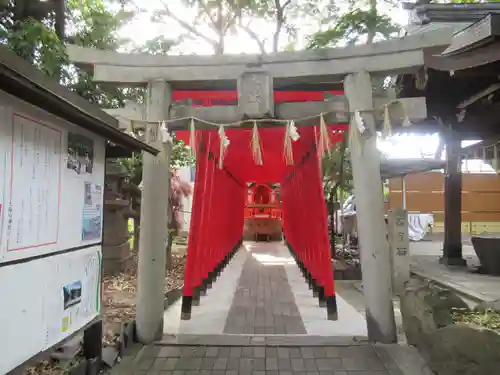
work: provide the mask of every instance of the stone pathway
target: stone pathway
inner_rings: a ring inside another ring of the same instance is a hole
[[[363,315],[337,294],[339,321],[327,321],[325,311],[313,296],[288,250],[280,243],[245,243],[222,273],[219,279],[200,301],[200,305],[193,307],[191,321],[180,321],[180,300],[165,312],[163,339],[155,345],[144,347],[138,354],[123,358],[122,362],[111,371],[111,375],[243,375],[247,374],[268,375],[296,375],[300,374],[321,375],[432,375],[415,349],[401,345],[375,346],[368,344],[366,336],[366,323]]]
[[[288,280],[284,266],[280,264],[271,264],[264,266],[255,256],[260,255],[266,257],[265,247],[257,247],[252,251],[251,256],[246,259],[226,322],[224,333],[237,334],[307,334],[303,323]]]
[[[385,348],[368,345],[300,347],[296,346],[283,347],[239,346],[226,347],[212,346],[151,346],[146,348],[135,359],[135,367],[122,366],[120,374],[127,375],[193,375],[197,374],[214,375],[243,375],[247,374],[266,375],[296,375],[300,374],[319,375],[405,375],[391,357],[389,353]],[[418,372],[419,375],[425,372]]]
[[[190,335],[219,335],[228,334],[251,335],[303,335],[356,337],[362,340],[366,337],[366,325],[364,316],[337,295],[339,321],[328,321],[325,308],[319,306],[318,301],[313,295],[287,248],[281,243],[261,243],[247,242],[238,252],[213,286],[201,299],[199,306],[193,306],[191,319],[187,321],[180,321],[180,300],[166,311],[164,321],[164,332],[165,336]]]

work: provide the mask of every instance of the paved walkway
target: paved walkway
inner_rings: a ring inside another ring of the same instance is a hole
[[[200,345],[182,346],[161,345],[144,347],[136,356],[123,358],[122,362],[111,371],[111,375],[248,375],[368,375],[433,375],[416,350],[412,347],[397,345],[372,345],[328,346],[218,346],[215,340],[211,346]]]
[[[253,374],[262,375],[278,374],[283,375],[301,374],[320,375],[326,374],[339,375],[397,375],[404,374],[398,367],[383,348],[376,348],[367,346],[333,347],[242,347],[193,346],[179,347],[175,346],[151,347],[147,348],[136,362],[137,369],[133,374],[148,375],[186,375],[190,374],[237,375]]]
[[[480,264],[472,246],[465,244],[463,246],[463,255],[468,264],[468,268],[454,267],[448,267],[439,263],[439,259],[442,253],[442,243],[437,241],[423,241],[421,242],[411,243],[412,270],[418,275],[434,281],[441,284],[446,287],[466,295],[475,300],[486,301],[491,301],[500,300],[500,290],[498,287],[500,281],[500,277],[480,274],[473,271]]]
[[[307,334],[304,325],[287,277],[284,265],[279,262],[272,263],[264,267],[258,257],[264,258],[269,257],[266,246],[252,248],[252,256],[247,257],[244,265],[226,322],[224,333],[237,334]]]
[[[238,334],[255,335],[289,335],[306,334],[320,336],[333,336],[356,337],[361,340],[367,337],[365,317],[338,295],[337,299],[339,315],[339,321],[328,321],[325,307],[319,307],[317,298],[314,298],[294,260],[285,246],[280,243],[249,243],[244,244],[210,290],[201,298],[199,306],[193,306],[192,317],[190,321],[180,321],[180,300],[165,312],[164,333],[167,337],[185,334],[204,335]]]
[[[281,243],[245,243],[210,290],[200,299],[200,305],[193,308],[191,321],[180,321],[180,300],[165,312],[163,340],[154,345],[145,347],[136,355],[124,358],[118,366],[112,369],[111,375],[238,375],[252,374],[265,375],[296,375],[300,374],[321,375],[432,375],[415,349],[403,345],[373,346],[366,341],[366,324],[364,316],[337,294],[339,321],[328,321],[325,308],[319,307],[288,250]]]

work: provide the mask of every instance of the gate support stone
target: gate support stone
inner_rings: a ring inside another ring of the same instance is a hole
[[[351,113],[359,111],[363,118],[366,131],[359,138],[359,142],[351,142],[350,150],[353,172],[354,186],[361,258],[362,276],[365,301],[368,336],[371,342],[393,343],[397,341],[396,329],[392,299],[391,276],[392,275],[390,250],[387,235],[387,229],[384,218],[383,196],[380,171],[380,155],[376,145],[376,134],[373,110],[372,84],[370,74],[366,71],[347,75],[344,82],[345,95],[347,96]],[[359,132],[356,117],[351,116],[349,133]]]

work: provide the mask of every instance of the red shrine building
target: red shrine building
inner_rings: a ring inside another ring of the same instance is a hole
[[[244,239],[257,241],[261,240],[272,241],[282,239],[282,209],[279,194],[279,185],[273,184],[251,183],[248,188],[244,214],[245,223],[243,235]]]

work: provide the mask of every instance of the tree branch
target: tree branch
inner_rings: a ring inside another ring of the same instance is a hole
[[[249,26],[250,25],[245,25],[242,23],[240,23],[239,26],[242,30],[246,32],[257,44],[260,50],[261,54],[265,55],[267,53],[265,47],[264,41],[260,39],[258,34],[253,31]]]
[[[205,35],[199,31],[194,27],[185,21],[179,18],[172,12],[170,10],[166,4],[167,3],[163,2],[164,8],[164,13],[175,21],[182,27],[186,30],[207,42],[208,43],[215,48],[217,47],[218,43]]]

